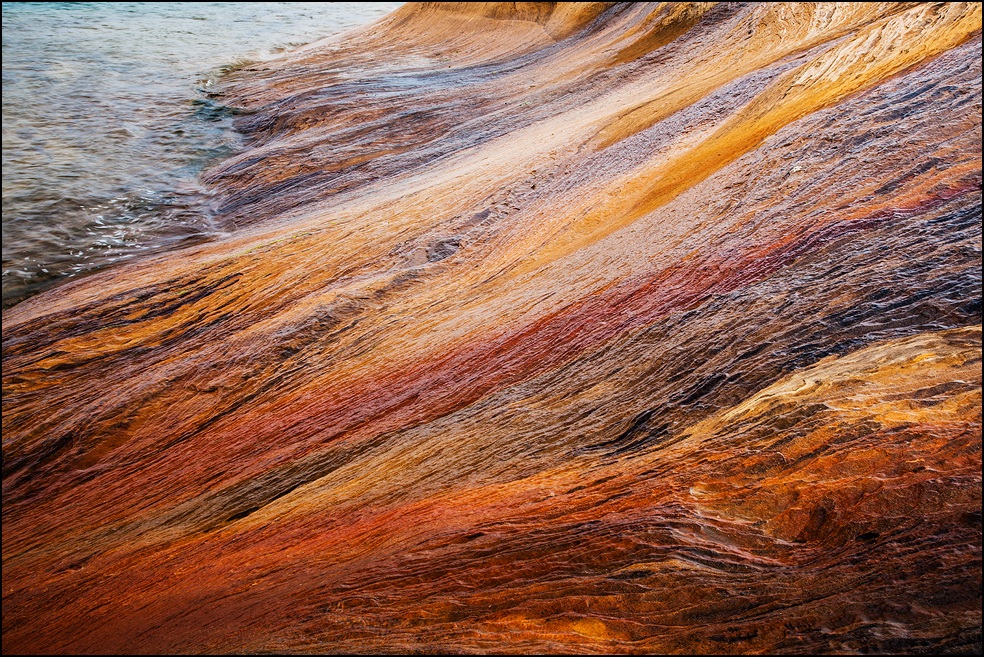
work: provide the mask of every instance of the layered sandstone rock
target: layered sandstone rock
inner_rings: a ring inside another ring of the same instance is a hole
[[[3,650],[61,652],[391,651],[806,652],[981,650],[981,9],[979,4],[866,3],[712,4],[423,3],[407,5],[375,25],[231,75],[221,101],[241,108],[249,149],[208,173],[233,232],[227,239],[130,264],[58,288],[3,312]]]

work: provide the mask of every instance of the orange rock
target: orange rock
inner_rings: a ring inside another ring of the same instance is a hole
[[[622,3],[410,3],[377,23],[227,76],[222,102],[244,109],[238,125],[250,146],[205,176],[220,194],[222,219],[240,228],[226,238],[126,264],[60,287],[3,311],[3,640],[10,652],[480,651],[497,652],[905,652],[979,649],[981,608],[980,4],[812,3],[626,5]]]

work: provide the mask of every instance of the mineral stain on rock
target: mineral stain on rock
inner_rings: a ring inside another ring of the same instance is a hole
[[[59,287],[3,311],[3,643],[10,652],[981,652],[981,9],[978,3],[880,3],[409,3],[376,24],[229,74],[214,101],[234,110],[250,148],[207,173],[235,234],[129,263]]]

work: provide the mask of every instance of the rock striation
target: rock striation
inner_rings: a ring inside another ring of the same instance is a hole
[[[217,94],[237,109],[249,148],[206,174],[221,196],[221,217],[238,228],[227,238],[107,270],[18,304],[3,313],[3,645],[10,652],[958,652],[981,650],[981,7],[979,3],[410,3],[374,25],[232,73]]]

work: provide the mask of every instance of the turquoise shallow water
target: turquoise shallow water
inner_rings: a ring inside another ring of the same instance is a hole
[[[208,193],[196,180],[204,167],[234,153],[240,146],[229,112],[207,100],[203,90],[230,66],[275,56],[288,49],[380,18],[403,3],[3,3],[3,85],[2,284],[4,309],[61,281],[120,261],[223,233],[228,228],[213,221]]]

